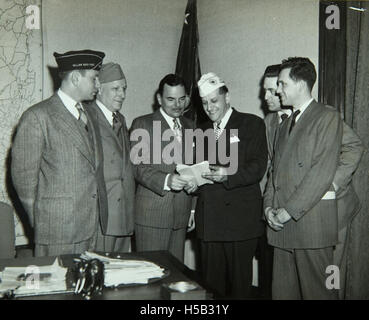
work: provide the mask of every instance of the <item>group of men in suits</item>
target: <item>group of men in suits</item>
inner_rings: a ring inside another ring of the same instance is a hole
[[[201,270],[203,278],[218,297],[251,298],[252,262],[259,239],[265,232],[265,220],[268,225],[268,242],[274,249],[273,298],[332,298],[337,294],[325,288],[325,267],[339,263],[343,267],[346,232],[350,220],[357,209],[358,201],[350,183],[361,156],[362,148],[360,140],[332,108],[317,103],[310,96],[316,77],[315,68],[307,58],[290,59],[277,66],[270,66],[264,77],[265,100],[273,113],[264,120],[254,115],[239,112],[231,107],[229,90],[223,80],[213,73],[203,74],[198,84],[204,110],[209,120],[198,127],[203,132],[209,130],[214,133],[204,141],[203,156],[210,164],[210,170],[202,175],[209,183],[198,186],[195,179],[182,176],[176,171],[176,164],[193,164],[194,159],[186,157],[186,146],[196,146],[195,141],[188,141],[185,131],[195,129],[194,123],[182,115],[189,102],[184,80],[171,73],[161,80],[156,96],[159,106],[157,110],[134,120],[129,134],[124,116],[120,113],[128,83],[121,68],[117,63],[102,64],[105,53],[89,50],[54,53],[60,71],[61,87],[52,97],[31,107],[22,115],[12,147],[12,178],[19,197],[35,230],[35,256],[81,253],[87,250],[117,252],[128,252],[131,247],[131,237],[134,233],[136,251],[167,250],[183,262],[185,237],[189,221],[195,220],[196,230],[201,246]],[[263,222],[263,196],[259,184],[267,170],[268,182],[264,195],[265,218]],[[180,156],[169,162],[165,151],[172,145],[180,151]],[[142,130],[147,133],[146,139],[138,140],[136,133]],[[220,160],[221,154],[230,154],[227,164]],[[162,139],[169,130],[174,139]],[[282,107],[292,107],[293,114],[283,111]],[[237,163],[237,168],[231,172],[230,163]],[[229,151],[236,146],[236,154]]]

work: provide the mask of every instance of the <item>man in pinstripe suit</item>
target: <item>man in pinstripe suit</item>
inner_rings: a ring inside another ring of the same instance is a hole
[[[353,130],[343,121],[343,133],[339,164],[333,180],[333,185],[336,192],[338,216],[338,225],[339,227],[338,242],[334,249],[334,264],[338,266],[340,270],[340,287],[339,294],[341,299],[344,298],[346,277],[346,256],[348,241],[348,232],[351,221],[360,207],[360,202],[352,185],[351,181],[360,161],[363,151],[363,146],[361,140]],[[291,111],[288,109],[281,109],[280,97],[276,94],[277,88],[277,84],[280,65],[267,66],[264,76],[264,82],[265,98],[269,109],[272,113],[268,114],[265,119],[267,134],[269,158],[272,159],[280,126],[282,122],[281,117],[285,111]],[[271,162],[268,169],[271,171]],[[258,272],[262,273],[262,269]]]
[[[128,131],[124,117],[120,112],[126,95],[127,83],[125,76],[119,64],[110,62],[102,65],[98,79],[98,91],[96,99],[88,107],[95,111],[98,127],[97,134],[99,143],[103,151],[104,175],[105,187],[107,195],[108,205],[108,215],[106,221],[100,221],[101,228],[98,228],[96,250],[106,252],[129,252],[134,228],[133,222],[135,185],[132,165],[129,157],[130,149]]]
[[[103,180],[101,153],[96,137],[96,124],[80,102],[93,99],[96,92],[95,82],[105,54],[97,51],[85,50],[81,51],[73,51],[62,54],[54,53],[62,80],[60,89],[51,97],[31,107],[22,115],[12,148],[12,161],[11,172],[14,185],[35,232],[35,256],[47,256],[65,254],[76,254],[95,249],[96,231],[100,220],[107,215],[106,197],[100,193]]]
[[[290,58],[283,62],[278,79],[278,91],[283,105],[293,105],[293,115],[282,125],[274,154],[273,173],[268,183],[264,201],[266,218],[270,227],[268,231],[268,242],[275,247],[272,293],[274,299],[338,299],[337,291],[326,288],[326,267],[334,264],[333,250],[338,238],[338,219],[336,197],[333,181],[338,165],[342,139],[342,123],[339,113],[328,107],[312,100],[311,91],[316,79],[315,67],[308,58]]]
[[[192,121],[181,116],[188,101],[183,80],[177,75],[169,74],[160,81],[157,97],[160,108],[153,113],[136,118],[133,122],[131,128],[131,158],[135,166],[135,177],[138,184],[136,194],[135,207],[135,236],[137,251],[167,250],[182,262],[184,258],[184,245],[187,226],[191,209],[192,198],[189,194],[195,191],[197,186],[180,177],[175,171],[176,163],[167,163],[163,151],[173,142],[182,148],[186,145],[184,129],[193,129]],[[145,130],[148,134],[149,140],[143,150],[143,158],[148,161],[137,161],[139,154],[135,150],[137,140],[134,136],[137,129]],[[163,140],[163,133],[171,129],[176,134],[172,142]],[[155,146],[158,146],[159,163],[155,162]],[[159,137],[153,128],[160,128]],[[184,152],[182,152],[182,159],[177,159],[184,164]]]

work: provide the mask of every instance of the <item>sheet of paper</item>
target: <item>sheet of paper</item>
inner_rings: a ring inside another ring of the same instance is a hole
[[[203,161],[203,162],[190,166],[182,164],[178,164],[176,167],[177,172],[181,175],[180,176],[189,181],[193,179],[195,179],[196,182],[198,186],[200,186],[204,184],[213,184],[213,181],[203,178],[202,175],[204,173],[210,173],[209,165],[209,161]]]

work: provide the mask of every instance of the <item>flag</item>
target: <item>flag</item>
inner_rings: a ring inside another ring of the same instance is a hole
[[[197,82],[200,78],[201,74],[198,50],[198,44],[199,40],[197,18],[197,0],[188,0],[187,6],[186,8],[184,22],[178,52],[175,73],[184,79],[191,101],[184,113],[185,116],[192,119],[196,122],[199,114],[202,110],[201,100],[198,93]]]

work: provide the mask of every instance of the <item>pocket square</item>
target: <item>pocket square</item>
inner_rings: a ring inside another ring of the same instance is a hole
[[[230,142],[231,144],[234,143],[240,142],[239,138],[237,138],[239,137],[234,135],[230,137]]]

